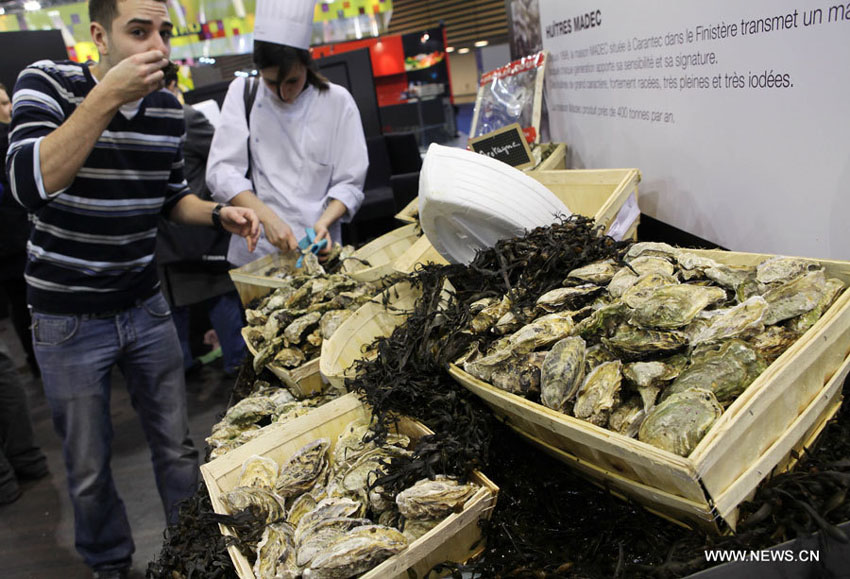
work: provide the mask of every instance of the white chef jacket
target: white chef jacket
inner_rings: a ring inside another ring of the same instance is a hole
[[[360,207],[368,164],[368,155],[359,112],[352,96],[342,87],[332,84],[326,92],[309,85],[291,105],[283,102],[261,80],[250,118],[250,147],[253,183],[246,177],[248,129],[245,118],[244,93],[245,78],[237,78],[231,83],[222,108],[220,123],[214,135],[208,160],[206,179],[215,201],[226,203],[244,190],[251,190],[292,228],[296,240],[303,238],[307,227],[312,227],[332,199],[340,200],[348,210],[340,221],[349,221]],[[267,240],[262,230],[256,252],[249,253],[245,239],[232,235],[227,260],[238,267],[278,250]],[[338,221],[329,230],[334,241],[341,241],[340,226]]]

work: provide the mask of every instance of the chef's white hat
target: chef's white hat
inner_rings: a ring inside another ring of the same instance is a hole
[[[312,32],[312,26],[316,0],[257,0],[254,35],[256,40],[264,41],[291,46],[296,48],[309,49]]]

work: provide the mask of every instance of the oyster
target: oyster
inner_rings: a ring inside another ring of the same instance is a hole
[[[609,338],[602,338],[602,342],[610,349],[626,357],[633,357],[656,353],[674,352],[686,346],[687,338],[683,333],[675,331],[657,331],[637,328],[627,323],[619,325],[613,336]]]
[[[260,326],[265,325],[268,319],[267,315],[258,310],[246,309],[245,312],[246,316],[246,320],[249,326]]]
[[[597,293],[604,288],[591,284],[585,284],[573,287],[557,288],[545,293],[538,298],[536,305],[547,312],[553,312],[571,303],[576,299],[581,298]]]
[[[813,309],[803,314],[788,321],[788,328],[797,333],[802,334],[814,325],[817,321],[838,297],[845,287],[844,283],[839,280],[834,278],[826,279],[823,295],[817,306]]]
[[[622,297],[623,294],[637,282],[640,276],[632,271],[627,266],[619,270],[610,281],[607,287],[609,295],[616,299]],[[645,258],[637,258],[641,260]]]
[[[633,438],[637,436],[640,427],[647,414],[642,400],[636,397],[632,397],[624,403],[617,405],[611,413],[608,422],[609,429],[628,437]]]
[[[253,364],[254,372],[259,373],[264,366],[270,362],[281,348],[285,346],[286,341],[284,336],[278,336],[270,342],[266,342],[264,346],[257,353],[254,357]]]
[[[540,392],[541,376],[541,369],[548,352],[532,352],[530,353],[517,355],[494,367],[490,375],[490,381],[493,386],[509,392],[523,396],[534,395]]]
[[[643,408],[647,413],[654,406],[658,395],[661,390],[663,383],[674,379],[680,374],[687,364],[687,358],[683,355],[676,355],[664,361],[636,362],[624,365],[623,376],[635,385],[643,403]]]
[[[646,299],[638,303],[634,308],[630,321],[636,326],[663,329],[672,329],[684,326],[691,322],[697,314],[711,304],[726,299],[726,292],[720,288],[682,284],[658,287],[645,295]]]
[[[604,336],[609,336],[625,319],[629,312],[628,306],[621,302],[617,302],[601,307],[595,311],[576,325],[573,333],[586,339],[590,339],[600,334]]]
[[[305,337],[317,327],[322,315],[320,312],[312,312],[296,319],[285,328],[283,335],[288,344],[292,345],[301,343]]]
[[[309,344],[318,348],[322,345],[323,340],[321,332],[319,328],[317,328],[306,337],[306,342]]]
[[[538,318],[531,323],[521,328],[507,339],[511,351],[517,353],[526,353],[553,343],[569,335],[574,327],[571,316],[567,313],[557,313],[547,314]]]
[[[772,289],[763,295],[769,306],[764,319],[764,325],[772,325],[781,321],[792,318],[810,311],[817,307],[826,292],[826,280],[823,270],[816,270],[804,274],[778,287]]]
[[[377,477],[376,472],[382,472],[388,460],[394,457],[411,455],[408,451],[391,446],[375,448],[361,455],[353,465],[342,474],[340,481],[342,487],[346,492],[367,500],[366,490]]]
[[[462,508],[463,504],[477,491],[478,486],[471,483],[463,484],[443,476],[437,476],[435,480],[423,479],[417,482],[412,486],[400,492],[396,497],[396,503],[401,514],[408,519],[431,519],[443,517]]]
[[[275,404],[270,398],[263,396],[257,396],[255,397],[248,397],[229,408],[225,415],[224,420],[232,424],[241,425],[246,425],[255,423],[267,416],[272,415],[275,411]]]
[[[296,543],[301,544],[303,538],[312,533],[314,528],[322,521],[331,519],[350,518],[356,518],[363,514],[364,507],[362,503],[348,498],[334,497],[331,497],[320,500],[312,510],[306,513],[300,518],[295,531],[294,537]]]
[[[296,563],[301,567],[310,565],[316,556],[323,552],[336,541],[345,537],[347,533],[354,529],[372,523],[368,519],[346,518],[336,518],[334,519],[327,519],[319,522],[311,528],[311,532],[302,536],[301,542],[296,541],[297,551]]]
[[[257,548],[257,558],[253,569],[256,579],[295,579],[300,576],[300,570],[297,565],[295,548],[292,538],[292,527],[285,523],[274,523],[266,527]]]
[[[482,311],[486,308],[493,305],[499,301],[497,298],[491,297],[487,297],[481,299],[474,302],[469,305],[469,313],[474,316]]]
[[[587,349],[585,357],[585,373],[587,374],[595,368],[605,362],[615,361],[617,357],[600,343]]]
[[[370,569],[382,561],[403,550],[408,546],[407,539],[395,529],[378,525],[367,525],[353,529],[343,537],[330,544],[320,553],[313,558],[309,568],[304,573],[304,578],[325,579],[351,577]]]
[[[292,527],[297,527],[301,519],[308,513],[314,510],[318,503],[314,496],[309,493],[303,493],[293,501],[287,515],[287,520]]]
[[[512,300],[506,295],[499,301],[482,309],[472,320],[471,324],[472,330],[476,333],[482,333],[489,329],[503,316],[509,311],[512,305]]]
[[[541,371],[541,403],[545,406],[559,412],[564,412],[569,401],[582,383],[585,369],[586,343],[581,337],[568,337],[557,342],[545,357]]]
[[[629,262],[633,259],[642,256],[652,256],[670,259],[675,259],[682,251],[666,243],[650,242],[639,242],[631,245],[625,256],[625,260]]]
[[[744,342],[739,340],[731,340],[718,346],[693,353],[691,365],[682,372],[664,393],[665,398],[676,393],[695,388],[711,391],[720,403],[726,405],[738,397],[767,366],[757,353]]]
[[[503,335],[514,332],[521,327],[521,323],[515,312],[509,311],[502,316],[495,324],[492,329],[495,334]]]
[[[622,295],[622,301],[632,309],[636,308],[646,301],[652,298],[656,289],[665,286],[679,285],[679,283],[674,277],[659,273],[651,273],[640,276],[631,287],[626,290]]]
[[[273,358],[273,363],[284,368],[295,368],[305,363],[306,358],[303,352],[298,348],[282,348]]]
[[[576,417],[590,422],[598,426],[605,426],[608,422],[611,411],[620,401],[619,393],[622,381],[622,363],[618,361],[603,363],[592,371],[584,381],[577,393],[573,412]]]
[[[611,260],[604,260],[606,261],[597,262],[575,269],[569,272],[565,281],[567,284],[570,280],[574,279],[600,285],[604,285],[611,281],[617,270],[615,263]]]
[[[280,469],[280,473],[276,483],[276,489],[279,495],[285,498],[294,496],[309,489],[328,467],[327,452],[331,442],[327,439],[323,438],[309,443],[296,452]]]
[[[761,333],[749,339],[748,342],[751,346],[767,363],[771,363],[790,347],[801,335],[796,332],[783,326],[769,326]]]
[[[320,324],[321,335],[326,340],[330,338],[344,321],[350,317],[353,313],[351,310],[330,310],[321,317]]]
[[[665,276],[673,276],[675,269],[668,259],[660,257],[650,256],[645,255],[632,259],[629,263],[629,267],[637,276],[641,276],[656,273]]]
[[[402,532],[409,543],[413,543],[439,524],[443,519],[409,519],[404,522]]]
[[[237,486],[244,487],[262,487],[270,490],[274,488],[278,473],[278,465],[273,459],[255,455],[252,456],[243,463],[241,474]]]
[[[770,284],[776,282],[786,282],[798,277],[817,266],[810,261],[797,258],[779,256],[775,256],[760,263],[756,268],[756,279],[763,284]]]
[[[715,396],[709,391],[698,389],[690,389],[670,396],[652,410],[646,417],[641,425],[638,436],[639,440],[681,456],[688,456],[723,411]]]
[[[705,270],[705,276],[720,285],[733,290],[737,290],[743,284],[755,278],[755,268],[748,266],[733,266],[722,264],[717,264],[716,266],[710,267]]]
[[[677,262],[682,270],[692,272],[692,275],[697,276],[703,275],[706,270],[710,268],[715,268],[721,265],[710,258],[704,257],[688,251],[681,251],[676,257]]]
[[[723,310],[717,310],[706,326],[702,327],[691,336],[690,341],[691,345],[720,341],[763,330],[763,319],[768,307],[766,300],[760,296],[754,296],[746,301],[733,307]]]
[[[260,487],[237,487],[223,495],[223,501],[233,515],[249,509],[257,516],[263,519],[267,524],[282,520],[286,514],[282,498],[271,491]]]

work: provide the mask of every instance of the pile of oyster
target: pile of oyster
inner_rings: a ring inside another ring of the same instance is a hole
[[[560,287],[539,296],[533,309],[513,311],[517,293],[473,303],[471,331],[483,337],[461,361],[466,372],[497,387],[536,400],[550,408],[687,457],[715,421],[758,375],[818,320],[845,288],[840,280],[828,278],[823,268],[811,261],[784,257],[772,257],[753,267],[729,265],[662,243],[633,243],[621,263],[600,261],[569,272]],[[502,336],[483,350],[480,346],[493,334]],[[533,320],[521,327],[520,319]]]
[[[371,283],[360,282],[342,273],[328,274],[317,272],[306,266],[304,270],[284,278],[285,285],[276,289],[262,300],[256,308],[245,310],[249,327],[246,333],[251,347],[257,353],[254,357],[254,369],[258,372],[268,364],[290,369],[301,365],[320,354],[321,346],[354,311],[379,291],[379,286]],[[311,258],[316,258],[309,253],[304,259]]]
[[[304,446],[280,466],[272,458],[253,456],[244,463],[237,487],[224,495],[223,500],[232,515],[250,509],[253,516],[265,522],[266,527],[256,548],[255,577],[281,579],[303,577],[330,579],[351,577],[369,570],[387,558],[401,551],[465,503],[478,490],[475,484],[462,484],[444,477],[421,481],[392,497],[385,496],[380,486],[370,490],[370,483],[387,460],[395,456],[408,455],[409,438],[401,435],[389,435],[386,446],[380,447],[370,440],[367,421],[356,421],[348,424],[332,449],[329,438],[317,439]]]
[[[311,253],[303,259],[306,262],[304,267],[308,270],[310,274],[321,273],[334,273],[340,270],[341,266],[349,261],[358,262],[353,256],[356,250],[353,246],[349,245],[343,246],[335,242],[322,265],[319,262],[317,256]],[[283,279],[289,276],[291,272],[290,267],[281,267],[273,266],[262,271],[261,275],[268,278]]]
[[[337,393],[330,391],[323,395],[297,401],[288,388],[274,385],[262,380],[256,380],[251,394],[229,408],[222,419],[212,427],[211,436],[205,439],[211,450],[210,455],[211,460],[219,457],[246,443],[261,434],[263,425],[281,424],[305,414],[337,397]]]

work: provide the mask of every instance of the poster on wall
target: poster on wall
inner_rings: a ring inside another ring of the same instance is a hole
[[[574,168],[637,167],[643,172],[640,202],[643,213],[733,250],[850,260],[850,190],[850,111],[846,105],[850,87],[850,5],[836,1],[778,0],[700,2],[695,0],[646,0],[637,4],[608,0],[539,0],[543,47],[550,52],[546,95],[553,140],[569,143]]]
[[[539,5],[539,0],[506,0],[506,11],[509,29],[509,38],[511,54],[511,59],[516,60],[540,52],[543,48],[541,35]]]

